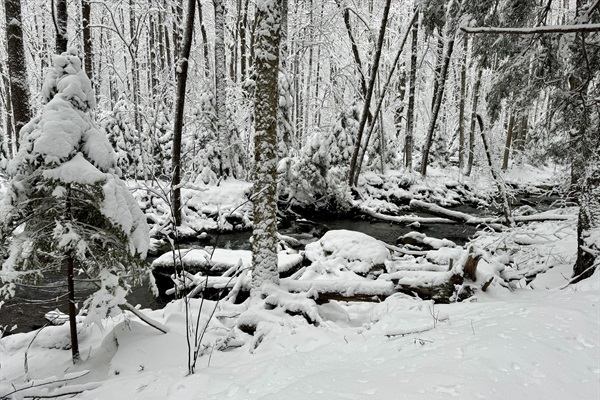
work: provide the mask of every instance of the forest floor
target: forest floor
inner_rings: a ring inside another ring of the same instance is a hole
[[[443,399],[453,397],[468,399],[592,399],[600,396],[600,274],[577,284],[568,284],[576,252],[576,218],[528,223],[503,232],[483,231],[464,247],[476,246],[486,253],[477,270],[478,281],[485,282],[491,276],[495,278],[485,292],[478,290],[466,301],[442,305],[396,292],[381,302],[355,302],[331,301],[320,305],[304,297],[274,293],[281,306],[269,311],[261,304],[218,302],[191,299],[187,305],[191,325],[186,323],[186,301],[175,300],[158,310],[142,310],[147,316],[169,328],[168,334],[160,333],[129,313],[103,320],[101,325],[81,326],[79,332],[82,363],[72,366],[68,325],[50,326],[37,331],[11,335],[0,339],[0,398],[28,398],[72,393],[77,399],[242,399],[246,400],[271,399]],[[188,375],[189,356],[187,333],[191,331],[204,333],[194,374]],[[515,173],[513,180],[528,184],[551,183],[552,170]],[[232,204],[245,196],[239,185],[224,186],[229,192],[218,195]],[[241,321],[255,323],[253,336],[240,330]],[[446,182],[454,178],[441,172],[429,182]],[[358,252],[352,245],[337,244],[339,251]],[[559,211],[565,215],[575,215],[577,210],[573,206]],[[298,309],[311,318],[284,312]],[[427,183],[434,193],[439,185]],[[440,254],[458,250],[442,248]],[[519,271],[535,272],[529,275],[518,275]],[[332,268],[321,259],[321,266]],[[513,269],[506,266],[508,257]],[[222,211],[225,203],[215,207]]]

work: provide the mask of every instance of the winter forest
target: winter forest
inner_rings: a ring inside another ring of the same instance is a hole
[[[600,396],[600,89],[600,0],[4,0],[0,6],[0,107],[0,399],[351,399],[591,399]]]

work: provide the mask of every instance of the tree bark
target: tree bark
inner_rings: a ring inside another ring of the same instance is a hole
[[[277,184],[276,180],[277,152],[278,69],[281,28],[281,2],[276,0],[262,0],[257,2],[256,58],[255,63],[257,85],[260,89],[255,91],[255,138],[254,197],[253,201],[254,219],[252,251],[253,251],[253,269],[251,295],[254,299],[260,297],[262,287],[269,283],[278,284],[279,278],[277,264]]]
[[[90,81],[94,82],[93,57],[93,46],[90,27],[91,21],[91,7],[90,0],[81,0],[82,28],[83,43],[84,55],[85,71]]]
[[[14,138],[15,148],[18,149],[19,143],[19,133],[21,129],[31,118],[31,114],[29,102],[29,83],[26,65],[23,37],[22,23],[21,4],[20,0],[5,0],[6,33],[8,54],[8,66],[10,89],[10,95],[13,114],[14,128]]]
[[[70,333],[71,343],[72,361],[74,365],[80,362],[80,356],[78,344],[77,324],[76,320],[77,312],[75,302],[74,273],[74,258],[71,256],[67,256],[66,262],[67,270],[68,301]]]
[[[55,54],[61,54],[67,51],[68,38],[67,33],[67,25],[68,17],[67,4],[67,0],[55,0],[55,27],[56,31],[55,48]]]
[[[502,170],[506,171],[508,168],[510,153],[511,146],[512,142],[515,118],[513,113],[511,109],[508,124],[506,141],[504,150],[503,159]]]
[[[181,144],[185,102],[186,87],[191,47],[193,37],[195,12],[195,0],[187,0],[187,13],[183,41],[179,58],[179,65],[176,70],[177,78],[177,92],[175,103],[175,116],[173,134],[172,157],[172,168],[173,176],[172,181],[173,203],[173,208],[176,226],[180,226],[182,221],[182,210],[180,186],[181,182]]]

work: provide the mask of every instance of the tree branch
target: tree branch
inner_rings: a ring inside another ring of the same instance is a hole
[[[500,34],[523,35],[529,35],[545,33],[558,33],[562,34],[567,33],[579,33],[600,32],[600,24],[584,24],[580,25],[564,25],[544,26],[525,28],[510,28],[488,27],[473,27],[461,26],[460,30],[468,34]]]

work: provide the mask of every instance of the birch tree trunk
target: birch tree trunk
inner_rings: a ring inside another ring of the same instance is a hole
[[[5,0],[6,33],[8,53],[8,66],[10,93],[10,97],[13,113],[14,129],[14,137],[15,151],[19,147],[19,133],[21,129],[31,118],[31,114],[29,102],[29,96],[28,77],[25,56],[23,38],[22,23],[21,4],[20,0]]]
[[[256,56],[255,63],[257,87],[261,89],[255,91],[255,140],[254,197],[253,202],[254,220],[252,249],[253,253],[253,269],[251,292],[252,298],[258,298],[264,285],[270,283],[278,284],[279,280],[277,264],[277,184],[276,180],[277,150],[278,73],[281,26],[281,0],[258,0],[257,5]]]

